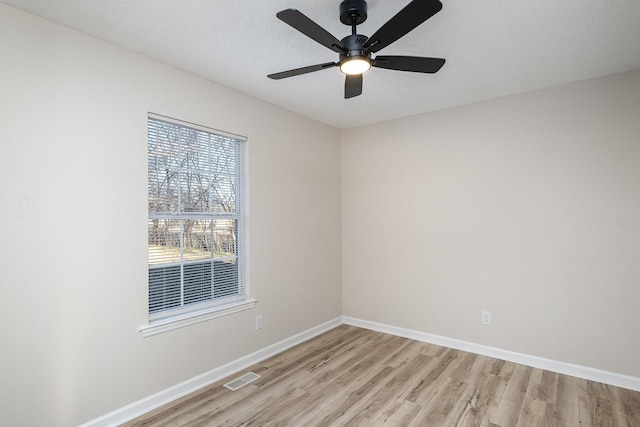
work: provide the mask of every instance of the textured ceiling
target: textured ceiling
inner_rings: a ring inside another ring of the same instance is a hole
[[[267,74],[319,63],[337,61],[337,54],[313,41],[277,19],[275,13],[286,8],[297,8],[341,40],[351,29],[339,22],[339,0],[268,0],[0,0],[0,1],[191,72],[303,115],[342,129],[401,117],[640,68],[640,1],[636,0],[443,0],[443,10],[397,42],[382,50],[377,54],[443,57],[448,61],[438,74],[409,73],[375,68],[364,75],[363,95],[344,100],[344,76],[335,68],[277,81],[266,78]],[[410,1],[368,0],[368,20],[358,27],[358,32],[369,36]]]

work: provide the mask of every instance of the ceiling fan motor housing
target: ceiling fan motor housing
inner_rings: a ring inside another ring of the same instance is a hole
[[[342,39],[341,42],[346,49],[346,53],[340,53],[340,59],[341,61],[346,58],[351,57],[367,57],[371,56],[365,53],[364,45],[368,38],[367,36],[356,34],[352,34]]]
[[[352,26],[353,24],[358,25],[364,22],[367,18],[367,4],[365,0],[344,0],[340,5],[340,20],[344,25]]]

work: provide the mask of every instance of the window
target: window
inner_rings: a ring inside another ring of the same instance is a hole
[[[243,201],[245,184],[243,168],[245,138],[161,116],[148,114],[148,244],[149,328],[160,325],[160,330],[152,330],[151,334],[251,307],[255,301],[249,300],[246,279],[246,256],[245,221]]]

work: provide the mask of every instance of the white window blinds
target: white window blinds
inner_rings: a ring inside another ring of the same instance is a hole
[[[148,232],[149,312],[151,320],[197,312],[247,299],[245,230],[243,204],[244,169],[243,164],[245,138],[160,116],[148,114]]]

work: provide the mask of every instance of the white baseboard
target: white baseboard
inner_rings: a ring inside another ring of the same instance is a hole
[[[611,385],[636,391],[640,391],[640,378],[597,369],[524,354],[464,341],[427,333],[359,319],[343,316],[342,321],[346,324],[425,342],[464,351],[491,357],[532,367]]]
[[[552,360],[487,346],[404,328],[343,316],[322,324],[207,372],[126,406],[81,425],[80,427],[115,427],[229,376],[342,324],[346,324],[416,340],[482,355],[537,368],[637,391],[640,391],[640,378]]]
[[[283,351],[312,338],[342,324],[342,318],[338,318],[329,321],[262,349],[205,373],[197,376],[150,396],[83,424],[79,427],[115,427],[151,411],[159,407],[216,382]]]

